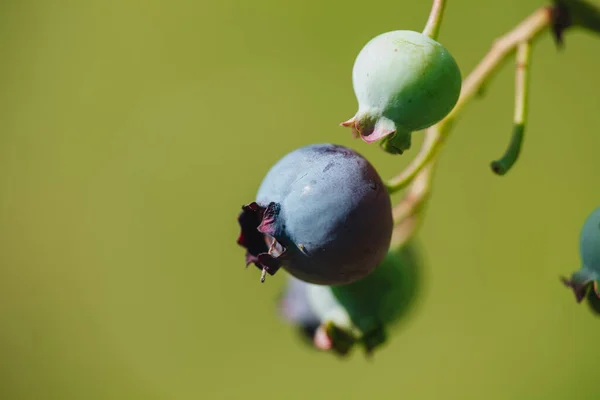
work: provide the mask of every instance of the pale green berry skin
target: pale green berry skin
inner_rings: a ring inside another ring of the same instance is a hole
[[[580,233],[580,247],[581,269],[572,274],[571,280],[576,284],[580,285],[592,281],[600,280],[600,206],[589,214],[582,227]]]
[[[365,45],[356,58],[352,74],[354,91],[359,104],[359,109],[355,117],[361,127],[371,128],[381,120],[387,129],[394,129],[396,133],[384,139],[398,142],[400,153],[410,147],[410,133],[430,127],[445,117],[455,106],[459,97],[462,83],[461,72],[455,60],[448,50],[438,42],[419,32],[403,30],[384,33],[375,37]]]
[[[580,234],[580,254],[583,267],[595,273],[594,279],[598,279],[600,271],[600,206],[590,213],[583,225]]]

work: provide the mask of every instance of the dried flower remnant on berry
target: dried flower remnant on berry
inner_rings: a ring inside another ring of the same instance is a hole
[[[287,250],[272,237],[275,231],[274,222],[279,208],[277,204],[271,203],[263,207],[254,202],[242,207],[242,211],[238,218],[239,223],[241,227],[241,232],[238,238],[237,243],[247,249],[246,254],[246,267],[252,263],[262,271],[261,276],[261,282],[264,282],[266,273],[274,275],[280,267],[280,257]]]

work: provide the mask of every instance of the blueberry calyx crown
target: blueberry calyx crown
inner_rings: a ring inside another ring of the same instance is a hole
[[[561,277],[561,280],[564,285],[572,289],[576,299],[577,303],[581,303],[591,289],[598,298],[600,298],[600,289],[596,281],[590,280],[582,282],[572,279]]]
[[[584,283],[578,283],[572,280],[565,277],[561,277],[561,281],[564,285],[572,290],[575,296],[577,303],[581,303],[581,302],[585,297],[588,288],[588,284]]]
[[[237,240],[238,245],[246,248],[246,268],[252,263],[262,271],[261,276],[261,282],[265,281],[266,274],[274,275],[281,266],[281,261],[280,257],[285,253],[286,249],[273,237],[275,233],[275,222],[280,210],[280,204],[273,202],[269,203],[266,207],[262,206],[255,202],[242,206],[242,211],[238,217],[238,222],[241,228],[241,232]]]
[[[340,124],[342,127],[350,127],[354,138],[360,137],[364,142],[369,143],[380,141],[381,148],[387,152],[393,154],[403,154],[403,152],[409,150],[411,146],[411,131],[400,127],[394,121],[375,112],[359,112],[351,119]]]

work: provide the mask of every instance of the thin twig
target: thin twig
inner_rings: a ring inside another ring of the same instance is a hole
[[[545,7],[537,10],[511,31],[493,43],[491,48],[481,61],[463,82],[460,97],[454,109],[439,123],[425,130],[425,138],[422,148],[411,164],[400,174],[388,181],[388,192],[393,193],[408,187],[406,194],[400,202],[394,209],[394,219],[396,223],[392,238],[392,245],[396,248],[407,242],[416,233],[423,218],[423,208],[431,194],[431,182],[437,159],[436,157],[449,133],[453,123],[466,104],[478,93],[485,82],[489,80],[506,59],[511,55],[519,44],[531,42],[550,26],[552,19],[552,7]]]
[[[549,27],[552,19],[552,7],[544,7],[537,10],[514,29],[500,39],[496,40],[487,54],[464,81],[459,99],[455,107],[444,119],[434,126],[426,130],[426,139],[421,149],[415,158],[407,168],[394,178],[390,179],[387,185],[389,193],[394,193],[406,187],[417,175],[438,153],[449,133],[452,124],[464,107],[507,59],[515,50],[519,43],[532,41]]]
[[[428,184],[431,176],[433,164],[430,164],[423,169],[419,175],[411,184],[402,201],[393,208],[393,217],[395,222],[399,223],[409,216],[416,213],[422,204],[422,200],[430,188]]]
[[[529,82],[529,73],[531,49],[531,42],[525,42],[518,45],[516,60],[515,87],[515,106],[513,130],[513,134],[508,147],[503,156],[498,160],[492,162],[491,167],[494,172],[499,175],[503,175],[507,173],[517,160],[520,153],[525,131],[527,120],[528,102]]]
[[[436,164],[434,160],[425,167],[411,183],[403,199],[393,208],[393,217],[396,225],[393,232],[391,245],[393,249],[401,247],[413,236],[412,233],[416,231],[421,223],[424,212],[422,211],[431,195],[431,183]]]
[[[433,4],[425,27],[422,33],[426,35],[435,40],[437,39],[443,17],[445,6],[446,0],[433,0]]]

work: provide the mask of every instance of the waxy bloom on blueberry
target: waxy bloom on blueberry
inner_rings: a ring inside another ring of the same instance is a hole
[[[597,282],[600,280],[600,206],[590,213],[583,225],[580,234],[580,254],[582,265],[580,269],[572,274],[570,279],[562,278],[564,284],[573,290],[578,304],[586,297],[586,292],[591,289],[596,297],[600,298],[600,293]]]
[[[334,352],[339,355],[346,355],[355,344],[361,344],[368,354],[385,342],[389,328],[399,321],[411,309],[417,294],[420,264],[415,251],[411,244],[407,244],[402,249],[391,251],[373,273],[362,279],[350,284],[331,287],[311,284],[291,278],[280,302],[280,309],[286,320],[303,330],[305,335],[311,337],[314,345],[317,349]]]
[[[358,111],[353,118],[343,123],[343,126],[352,127],[353,133],[360,136],[365,142],[370,143],[381,140],[381,145],[388,153],[401,154],[411,146],[411,133],[431,126],[443,119],[454,107],[459,97],[462,81],[460,70],[453,57],[444,46],[422,33],[404,30],[384,33],[375,37],[365,45],[356,58],[352,75],[354,91],[358,102]]]
[[[348,284],[366,276],[384,259],[390,243],[393,224],[390,198],[384,184],[374,167],[363,156],[348,148],[331,144],[319,144],[304,147],[287,154],[270,169],[259,188],[255,201],[243,207],[238,219],[242,230],[237,243],[246,248],[246,265],[253,263],[262,271],[262,281],[267,273],[273,275],[281,267],[297,278],[314,284],[327,285]]]

